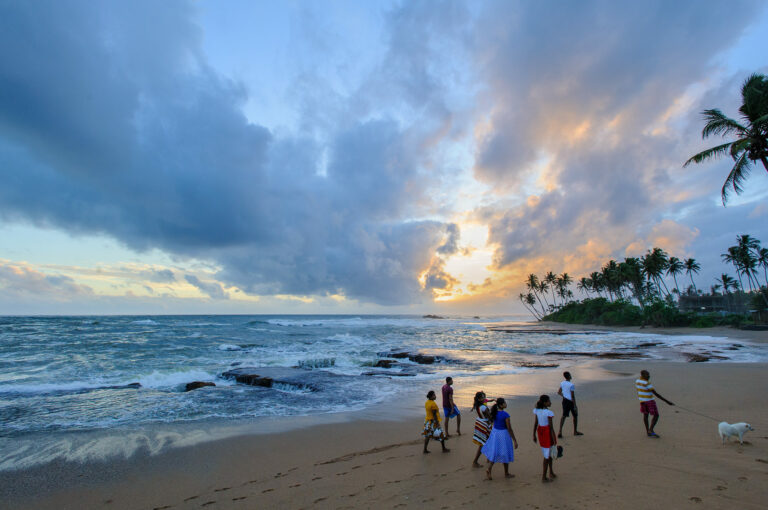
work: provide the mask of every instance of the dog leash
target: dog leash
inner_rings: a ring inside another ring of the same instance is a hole
[[[722,421],[712,417],[692,410],[676,404],[673,406],[683,410],[711,420],[717,422]]]

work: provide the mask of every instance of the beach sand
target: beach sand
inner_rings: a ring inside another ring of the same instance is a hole
[[[510,470],[516,478],[504,480],[501,466],[496,466],[493,481],[485,480],[484,470],[470,467],[476,447],[470,439],[474,418],[468,411],[470,388],[456,388],[464,418],[463,436],[449,439],[450,453],[441,454],[439,444],[430,443],[431,454],[423,455],[419,434],[424,419],[415,407],[395,402],[359,413],[359,419],[272,434],[243,436],[169,451],[159,455],[84,464],[56,463],[24,471],[0,473],[0,494],[3,508],[67,509],[96,508],[124,509],[235,508],[455,508],[503,505],[510,508],[571,509],[596,508],[764,508],[768,497],[768,422],[766,364],[690,363],[614,361],[600,365],[613,378],[584,383],[578,368],[574,371],[583,437],[572,437],[571,421],[565,422],[564,457],[555,462],[556,482],[541,484],[541,450],[532,441],[534,396],[519,396],[510,403],[511,418],[520,446]],[[632,381],[641,368],[649,369],[658,391],[681,407],[660,406],[659,440],[646,437]],[[722,446],[717,435],[717,421],[749,421],[757,430],[747,433],[743,447],[733,440]],[[552,395],[557,424],[560,416],[560,400],[554,394],[561,378],[559,369],[512,377],[531,377]]]

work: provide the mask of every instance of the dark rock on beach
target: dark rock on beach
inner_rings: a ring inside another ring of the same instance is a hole
[[[100,387],[96,389],[137,389],[142,388],[142,385],[138,382],[128,383],[130,384],[120,385],[110,386]]]
[[[647,342],[645,343],[641,343],[636,345],[635,348],[642,348],[653,347],[661,345],[663,345],[663,342]]]
[[[681,354],[683,354],[686,358],[688,362],[706,362],[712,359],[716,359],[723,360],[730,359],[726,357],[714,354],[710,352],[696,353],[691,353],[685,352]]]
[[[238,383],[268,388],[278,387],[285,389],[317,391],[326,386],[330,387],[340,376],[324,371],[317,371],[294,368],[276,367],[244,367],[226,371],[220,376],[226,379],[233,379]]]
[[[545,355],[568,356],[581,356],[602,358],[609,359],[632,359],[641,358],[645,356],[642,352],[600,352],[562,351],[551,351],[545,353]]]
[[[428,315],[424,315],[423,318],[428,319],[443,319],[446,317],[438,316],[439,315],[426,314]]]
[[[392,368],[393,365],[398,363],[397,362],[393,360],[383,359],[382,359],[377,361],[374,367],[381,368]]]
[[[444,358],[437,356],[427,355],[419,353],[399,352],[382,352],[377,354],[380,358],[403,359],[408,359],[413,362],[420,364],[434,364],[435,362],[444,361]]]
[[[187,392],[204,387],[212,386],[216,386],[215,383],[211,382],[196,381],[188,383],[187,383],[185,387],[185,392]]]
[[[556,363],[548,363],[526,362],[521,362],[517,365],[521,367],[532,368],[555,368],[560,365]]]

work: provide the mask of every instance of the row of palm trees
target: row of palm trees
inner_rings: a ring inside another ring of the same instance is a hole
[[[578,280],[575,287],[587,297],[603,297],[612,301],[620,299],[636,303],[643,308],[650,300],[657,299],[673,301],[675,295],[699,295],[693,276],[699,273],[701,266],[694,258],[681,259],[670,255],[656,246],[641,257],[627,257],[623,261],[609,260],[600,270]],[[768,285],[768,249],[761,247],[760,241],[749,235],[738,235],[736,244],[728,249],[722,256],[723,261],[735,265],[738,281],[725,272],[710,290],[714,295],[721,287],[727,295],[732,290],[745,289],[742,283],[745,278],[751,292]],[[574,295],[570,289],[573,279],[566,273],[557,275],[550,271],[542,278],[530,273],[525,282],[527,293],[520,293],[519,298],[525,307],[538,319],[559,308],[573,299]],[[692,284],[681,291],[678,278],[685,273]],[[760,282],[758,267],[763,269],[764,283]],[[670,288],[665,279],[672,277],[674,286]]]

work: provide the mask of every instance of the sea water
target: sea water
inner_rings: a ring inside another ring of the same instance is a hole
[[[550,328],[522,321],[520,317],[465,317],[433,318],[393,315],[361,316],[214,316],[0,317],[0,470],[24,467],[58,457],[78,458],[111,449],[128,454],[138,446],[125,443],[147,440],[145,428],[164,424],[164,438],[206,433],[206,424],[244,422],[258,417],[312,415],[364,409],[431,384],[437,390],[448,374],[457,380],[492,375],[524,373],[535,369],[523,365],[564,359],[549,352],[627,352],[644,343],[643,355],[655,359],[682,360],[684,353],[711,352],[733,361],[765,361],[768,357],[759,345],[706,336],[670,336],[598,330],[555,335]],[[222,377],[224,371],[247,368],[290,369],[307,384],[276,384],[271,388],[244,385]],[[422,364],[402,357],[390,368],[375,367],[378,361],[395,352],[438,356],[434,364]],[[213,382],[215,386],[184,392],[187,382]],[[160,449],[165,440],[154,438],[150,450]]]

